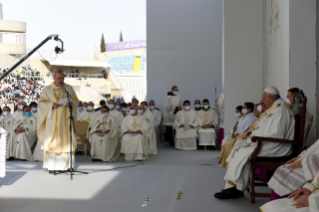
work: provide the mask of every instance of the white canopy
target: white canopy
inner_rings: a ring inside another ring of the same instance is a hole
[[[88,61],[70,60],[54,60],[48,63],[53,66],[66,66],[83,67],[101,67],[105,68],[110,67],[112,66],[110,64],[106,62],[94,61]]]

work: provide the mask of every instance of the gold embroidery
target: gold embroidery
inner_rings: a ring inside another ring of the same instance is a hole
[[[130,126],[133,127],[135,130],[137,126],[138,128],[139,124],[138,124],[134,121],[134,123]]]
[[[270,117],[273,115],[273,114],[272,113],[267,116]]]

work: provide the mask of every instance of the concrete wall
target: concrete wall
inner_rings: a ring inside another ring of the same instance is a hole
[[[262,57],[263,53],[262,48],[262,0],[242,0],[238,1],[234,0],[224,0],[223,13],[224,17],[223,38],[223,74],[225,106],[225,114],[224,127],[227,133],[230,126],[235,124],[236,120],[235,113],[235,107],[240,104],[249,101],[256,103],[261,100],[262,90]]]
[[[153,0],[147,2],[147,99],[155,99],[157,107],[162,110],[164,106],[164,101],[167,95],[173,85],[177,85],[180,90],[180,94],[183,100],[187,99],[191,100],[207,98],[211,100],[211,105],[214,105],[213,101],[215,98],[215,83],[217,84],[218,96],[221,92],[222,88],[222,0]]]

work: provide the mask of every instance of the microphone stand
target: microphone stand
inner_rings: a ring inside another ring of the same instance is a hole
[[[74,127],[74,122],[72,110],[72,106],[70,105],[71,97],[69,93],[65,88],[64,90],[67,95],[69,111],[69,118],[70,126],[69,124],[70,132],[70,168],[65,171],[53,174],[55,175],[63,173],[70,173],[71,177],[71,181],[73,178],[74,172],[84,174],[89,174],[88,172],[78,171],[74,170],[72,160],[72,145],[73,147],[72,140],[72,125],[75,133],[76,132],[75,125]]]

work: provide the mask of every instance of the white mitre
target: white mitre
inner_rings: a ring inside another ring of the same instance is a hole
[[[270,86],[266,88],[265,87],[264,92],[266,92],[267,94],[278,95],[279,95],[279,92],[277,88],[273,86]]]

